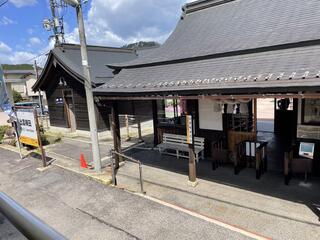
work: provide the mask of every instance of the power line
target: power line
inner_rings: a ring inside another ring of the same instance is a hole
[[[28,62],[32,61],[38,58],[48,54],[50,51],[51,50],[49,50],[45,52],[31,58],[25,61]]]
[[[7,0],[5,1],[1,3],[0,2],[0,7],[1,7],[7,3],[9,1]]]

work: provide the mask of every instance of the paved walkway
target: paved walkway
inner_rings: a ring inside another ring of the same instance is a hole
[[[262,177],[260,181],[257,181],[253,170],[249,169],[242,171],[239,176],[234,176],[232,168],[219,168],[216,172],[211,171],[210,163],[203,162],[198,165],[198,172],[200,176],[199,185],[195,188],[188,186],[187,181],[188,166],[186,160],[169,157],[160,157],[156,151],[138,151],[131,155],[144,163],[143,169],[144,185],[147,194],[170,203],[175,204],[213,218],[236,225],[248,230],[276,239],[299,239],[309,240],[320,239],[320,227],[319,216],[314,212],[313,203],[319,203],[320,181],[314,180],[306,184],[298,179],[292,179],[290,186],[285,186],[281,175],[268,173]],[[140,191],[138,169],[136,164],[126,163],[120,170],[118,174],[118,185],[135,191]]]
[[[0,190],[6,193],[30,211],[69,239],[142,239],[249,239],[244,235],[239,233],[211,223],[177,210],[124,191],[115,188],[107,187],[77,174],[53,166],[44,172],[37,172],[36,168],[41,163],[34,159],[19,160],[17,154],[0,149]]]

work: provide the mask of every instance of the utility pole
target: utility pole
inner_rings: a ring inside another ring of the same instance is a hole
[[[85,77],[85,81],[84,83],[86,95],[87,105],[89,118],[89,122],[91,137],[93,157],[94,166],[96,172],[101,172],[101,161],[99,145],[97,129],[97,123],[96,118],[95,107],[92,90],[92,85],[90,69],[88,58],[86,38],[85,31],[82,8],[81,0],[65,0],[65,2],[71,6],[76,8],[76,12],[78,24],[79,32],[80,45],[81,49],[82,64]]]
[[[38,71],[37,62],[38,61],[34,60],[34,72],[35,70],[36,81],[40,80],[39,79],[39,75]],[[42,99],[41,92],[40,88],[38,92],[39,94],[39,102],[41,111],[41,115],[43,115],[43,108]]]
[[[52,17],[52,19],[46,19],[43,21],[43,25],[46,30],[49,31],[53,30],[54,34],[55,44],[56,46],[62,44],[60,43],[65,43],[64,33],[63,16],[59,16],[61,12],[66,6],[63,0],[50,0],[50,6]]]
[[[59,44],[60,42],[58,34],[58,31],[55,23],[56,23],[55,19],[57,19],[56,12],[55,10],[57,5],[56,4],[55,0],[50,0],[50,4],[51,12],[53,20],[53,24],[54,26],[53,28],[55,40],[55,44]]]

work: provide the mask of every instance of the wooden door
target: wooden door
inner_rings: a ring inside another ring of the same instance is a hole
[[[65,113],[66,117],[66,120],[68,128],[70,128],[72,133],[73,132],[76,131],[76,126],[75,113],[74,115],[75,110],[74,107],[73,94],[72,90],[63,90],[64,106]]]

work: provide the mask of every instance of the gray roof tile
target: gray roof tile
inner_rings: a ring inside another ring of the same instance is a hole
[[[127,63],[115,65],[121,67],[161,62],[216,54],[235,51],[260,48],[265,47],[306,41],[320,39],[320,31],[318,30],[320,21],[320,15],[319,0],[310,0],[306,1],[296,0],[236,0],[219,5],[188,13],[179,22],[175,30],[162,47],[143,57]],[[219,0],[208,0],[206,1],[200,1],[196,4],[187,5],[186,11],[188,12],[188,8],[194,8],[198,5],[200,6],[214,2],[219,2]]]
[[[119,63],[132,60],[137,57],[134,51],[125,49],[113,48],[108,47],[88,46],[88,54],[89,64],[91,68],[92,80],[94,84],[100,84],[104,83],[108,80],[112,79],[114,75],[112,69],[105,66],[108,64]],[[84,79],[80,50],[79,45],[65,44],[60,47],[55,47],[52,51],[53,55],[68,69],[77,75]]]
[[[268,88],[287,87],[309,87],[313,86],[320,87],[320,80],[317,76],[320,72],[320,45],[315,46],[301,47],[240,55],[202,60],[177,63],[152,66],[139,68],[123,69],[119,75],[113,80],[102,86],[94,90],[96,94],[104,93],[109,95],[116,94],[161,93],[166,93],[182,91],[195,91],[199,92],[208,90],[220,92],[229,89],[260,88],[262,92]]]

